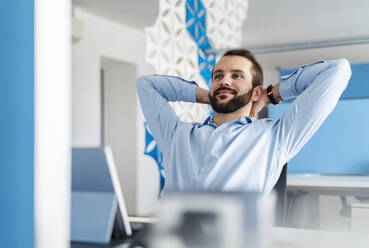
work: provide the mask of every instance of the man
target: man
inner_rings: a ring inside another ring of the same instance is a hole
[[[307,66],[303,66],[274,86],[269,86],[267,90],[262,87],[263,77],[262,68],[249,50],[233,50],[226,52],[213,69],[211,88],[209,92],[197,86],[195,82],[188,82],[178,77],[158,75],[138,77],[137,87],[142,109],[151,131],[163,155],[163,164],[166,176],[166,190],[184,191],[189,190],[234,191],[259,191],[269,193],[277,181],[283,167],[309,140],[336,105],[349,80],[351,73],[349,62],[343,59],[326,62],[321,61]],[[207,118],[203,123],[182,123],[168,103],[170,101],[181,101],[211,104],[215,116]],[[271,103],[276,104],[291,97],[297,97],[279,120],[266,119],[250,120],[264,107]]]

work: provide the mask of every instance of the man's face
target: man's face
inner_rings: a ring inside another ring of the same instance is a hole
[[[251,75],[252,63],[247,59],[240,56],[226,56],[221,58],[219,62],[215,66],[213,71],[211,88],[209,92],[209,97],[210,103],[214,111],[218,113],[230,113],[235,111],[246,105],[250,100],[253,92],[252,85],[252,73]]]

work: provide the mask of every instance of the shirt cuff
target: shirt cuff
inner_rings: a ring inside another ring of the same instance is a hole
[[[196,102],[196,92],[197,84],[195,83],[190,82],[183,80],[187,83],[181,84],[181,86],[179,92],[179,99],[180,101],[189,102]]]

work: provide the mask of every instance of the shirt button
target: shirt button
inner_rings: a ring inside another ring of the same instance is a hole
[[[201,173],[205,173],[207,171],[205,169],[201,169],[200,172]]]

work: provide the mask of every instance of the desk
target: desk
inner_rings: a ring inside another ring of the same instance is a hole
[[[369,241],[369,234],[348,233],[342,232],[335,232],[321,231],[302,229],[292,228],[276,227],[274,235],[274,247],[282,248],[286,247],[291,248],[299,247],[300,248],[319,248],[321,247],[344,248],[348,247],[353,248],[364,248],[368,247]]]
[[[365,200],[369,199],[369,175],[331,175],[309,174],[288,174],[287,179],[287,198],[286,225],[292,225],[292,214],[295,208],[296,202],[300,197],[309,193],[310,201],[310,213],[312,222],[312,226],[317,228],[319,225],[319,210],[318,195],[335,195],[340,197],[342,208],[340,211],[340,215],[344,217],[351,217],[351,208],[347,201],[347,196],[353,196]]]
[[[287,179],[287,190],[299,190],[317,193],[318,194],[341,195],[349,195],[354,196],[369,197],[369,175],[331,175],[309,174],[288,174]]]

